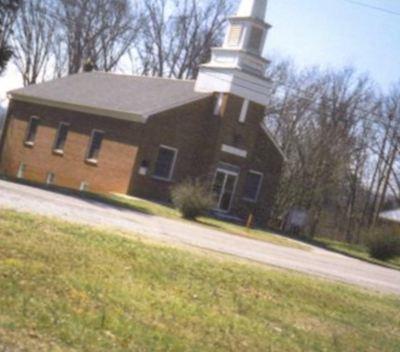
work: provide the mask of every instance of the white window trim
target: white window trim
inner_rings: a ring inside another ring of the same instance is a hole
[[[249,105],[250,101],[247,99],[246,98],[243,102],[239,119],[240,124],[241,123],[245,123],[249,107]]]
[[[56,145],[60,134],[61,126],[63,125],[68,127],[68,128],[70,127],[70,123],[60,122],[58,126],[58,128],[54,142],[53,147],[53,151],[57,152],[58,153],[63,153],[64,149],[65,148],[61,149],[56,148]]]
[[[223,194],[220,194],[218,199],[217,206],[214,210],[224,214],[229,214],[232,209],[234,198],[236,194],[239,178],[240,172],[237,172],[229,170],[219,167],[217,167],[213,180],[213,186],[215,183],[218,172],[220,172],[224,173],[228,175],[235,176],[235,182],[233,190],[232,197],[228,210],[223,210],[219,208],[218,208],[221,202]]]
[[[95,132],[96,133],[102,133],[104,137],[105,133],[105,131],[97,129],[93,129],[91,133],[91,135],[89,143],[87,148],[85,160],[89,162],[96,163],[97,163],[98,159],[93,159],[89,158],[89,154],[93,140]]]
[[[167,181],[171,181],[173,177],[178,154],[179,150],[176,148],[165,145],[160,145],[158,149],[158,151],[162,148],[170,150],[174,152],[174,155],[172,163],[169,174],[167,178],[165,177],[158,176],[153,174],[152,177],[153,178],[159,180]],[[158,159],[158,154],[157,156],[157,161]]]
[[[243,197],[243,200],[254,203],[258,202],[264,178],[264,174],[260,172],[253,170],[249,170],[246,174],[246,178],[249,173],[250,173],[262,176],[261,177],[258,186],[255,198],[253,199],[252,199],[248,197]]]
[[[247,158],[248,154],[248,153],[246,150],[223,144],[221,148],[222,151],[226,153],[230,154],[244,158]]]

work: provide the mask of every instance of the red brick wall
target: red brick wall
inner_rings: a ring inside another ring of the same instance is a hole
[[[283,165],[283,159],[263,130],[259,127],[254,150],[247,162],[243,165],[237,187],[237,192],[234,205],[234,211],[243,218],[248,217],[252,213],[260,224],[265,224],[268,220],[278,187]],[[263,173],[263,181],[257,203],[253,203],[243,199],[243,195],[246,176],[249,169]]]
[[[268,219],[278,185],[283,163],[283,158],[269,138],[262,129],[260,125],[264,116],[264,107],[254,103],[250,103],[245,123],[238,122],[244,99],[233,95],[228,95],[226,102],[226,107],[220,119],[218,140],[216,144],[216,150],[214,162],[215,167],[218,162],[225,162],[239,167],[240,171],[231,212],[245,219],[252,213],[256,218],[259,223],[265,224]],[[249,170],[261,172],[264,176],[263,183],[257,203],[250,202],[243,199],[244,186],[246,177]],[[221,151],[222,144],[233,146],[247,151],[248,157],[244,158],[226,153]]]
[[[214,144],[215,136],[213,136],[214,131],[211,126],[215,126],[216,117],[212,114],[214,98],[210,97],[205,99],[161,113],[151,117],[144,128],[142,142],[134,175],[132,181],[131,193],[137,196],[167,201],[170,197],[170,191],[171,187],[187,178],[198,177],[210,172],[209,171],[210,164],[209,159],[214,150]],[[178,149],[178,156],[171,182],[152,178],[157,158],[160,145],[164,145]],[[149,165],[149,173],[145,176],[138,175],[138,169],[142,160],[146,160]]]
[[[89,182],[91,191],[129,193],[137,196],[168,201],[171,187],[189,177],[202,177],[212,182],[218,162],[225,162],[240,167],[240,173],[232,209],[235,214],[245,218],[252,212],[262,224],[267,220],[277,188],[283,162],[281,156],[260,126],[264,113],[264,108],[251,102],[245,123],[238,122],[243,99],[230,94],[225,102],[222,116],[213,116],[215,97],[206,98],[150,117],[146,124],[131,122],[19,102],[11,103],[9,124],[2,154],[1,167],[8,174],[15,177],[20,162],[27,164],[26,177],[32,181],[45,182],[48,172],[52,172],[56,175],[55,184],[77,189],[82,181]],[[152,178],[160,144],[178,149],[178,157],[171,183]],[[249,169],[264,173],[263,185],[258,203],[251,203],[243,200],[243,189],[246,176]],[[98,129],[106,131],[97,166],[87,165],[85,158],[92,129]],[[52,149],[59,122],[67,122],[71,124],[63,158],[53,154]],[[29,118],[32,114],[39,116],[41,121],[34,148],[27,148],[23,143]],[[238,157],[221,151],[222,143],[246,150],[248,154],[247,158]],[[144,176],[138,174],[140,164],[144,159],[149,165],[148,175]]]
[[[166,201],[170,199],[170,188],[188,177],[201,177],[212,182],[218,162],[225,162],[238,166],[241,170],[232,209],[234,213],[245,219],[252,212],[260,223],[267,221],[277,187],[281,171],[283,160],[281,156],[260,126],[264,113],[264,107],[251,103],[245,123],[239,123],[239,117],[242,106],[243,99],[235,96],[228,96],[225,102],[225,107],[222,116],[213,116],[215,97],[209,98],[159,114],[151,118],[145,128],[142,142],[132,183],[131,193],[137,196]],[[159,148],[161,144],[178,149],[178,157],[172,182],[157,180],[152,177]],[[249,169],[264,173],[263,186],[257,203],[248,202],[243,200],[243,189],[246,176]],[[248,158],[243,158],[222,152],[221,147],[223,143],[247,150]],[[149,165],[149,173],[145,176],[138,175],[138,168],[142,160],[146,160]],[[235,143],[235,135],[240,136],[239,143]]]
[[[20,102],[13,102],[10,107],[8,126],[5,137],[2,155],[2,169],[8,176],[16,176],[20,163],[26,164],[25,178],[32,181],[45,183],[49,171],[55,174],[55,185],[76,189],[79,189],[81,182],[88,182],[90,191],[103,192],[119,192],[124,193],[128,191],[130,179],[137,154],[142,125],[138,123],[124,121],[26,103]],[[104,130],[105,134],[97,165],[90,165],[85,162],[86,155],[92,129]],[[70,123],[70,127],[63,156],[53,154],[52,148],[60,121]],[[23,145],[30,116],[34,115],[41,119],[33,148]]]

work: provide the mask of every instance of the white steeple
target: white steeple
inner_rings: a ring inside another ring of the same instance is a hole
[[[238,18],[239,17],[255,17],[263,21],[265,20],[266,11],[267,7],[267,0],[258,1],[256,0],[242,0],[237,13]]]
[[[267,0],[242,0],[236,16],[229,18],[229,27],[222,47],[212,48],[212,56],[210,62],[201,66],[194,90],[201,92],[208,92],[231,93],[260,104],[265,105],[269,86],[269,82],[265,77],[265,72],[268,62],[262,55],[266,39],[267,33],[270,27],[265,21],[267,5]]]

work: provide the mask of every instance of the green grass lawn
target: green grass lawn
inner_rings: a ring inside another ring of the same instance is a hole
[[[235,260],[212,253],[168,247],[125,235],[8,211],[0,211],[0,351],[221,351],[358,351],[400,351],[400,298],[375,294],[347,286]]]
[[[367,247],[362,245],[352,244],[336,241],[330,239],[324,238],[315,238],[315,243],[322,246],[327,249],[335,251],[346,255],[376,264],[399,270],[400,270],[400,257],[395,258],[385,262],[373,258],[369,255]]]
[[[305,250],[310,250],[309,243],[349,256],[375,264],[380,265],[394,269],[400,270],[400,257],[391,260],[386,262],[372,258],[369,254],[367,248],[363,246],[336,241],[326,238],[318,237],[309,242],[305,241],[301,239],[293,240],[287,237],[268,231],[260,229],[248,229],[243,226],[209,217],[201,217],[197,223],[236,235],[252,238],[283,246]],[[117,194],[104,194],[86,193],[85,197],[134,210],[143,213],[184,221],[177,210],[167,204],[163,204],[125,195]],[[72,191],[66,189],[58,189],[68,194]],[[24,182],[36,187],[41,186],[35,183]],[[76,193],[72,193],[82,195],[82,192]]]
[[[245,237],[256,239],[283,246],[305,250],[310,250],[309,246],[303,244],[280,235],[265,230],[257,229],[248,229],[244,226],[224,221],[209,217],[202,217],[198,219],[198,223],[218,230]],[[108,195],[101,195],[100,197],[105,201],[117,205],[126,207],[149,214],[156,215],[173,219],[183,220],[181,216],[177,210],[167,205],[162,204],[142,199],[123,195],[112,194]]]
[[[217,229],[238,235],[261,240],[275,244],[305,250],[310,250],[310,247],[302,244],[301,239],[294,241],[284,236],[260,229],[247,229],[243,226],[208,217],[199,218],[199,223],[204,225],[213,227]],[[372,258],[369,254],[367,248],[364,246],[331,240],[326,238],[315,238],[311,243],[336,252],[366,261],[375,264],[381,265],[395,269],[400,270],[400,257],[390,260],[386,262]],[[111,202],[117,205],[120,205],[150,214],[176,219],[181,219],[179,212],[170,206],[157,203],[142,199],[121,195],[114,194],[112,195],[102,195],[103,200]]]
[[[139,198],[121,194],[102,193],[78,192],[69,189],[58,187],[52,187],[52,191],[61,192],[70,195],[82,197],[97,201],[103,202],[115,206],[122,207],[146,214],[158,216],[183,221],[189,221],[183,219],[178,211],[168,204],[163,204]],[[309,246],[303,244],[298,241],[294,241],[286,237],[268,231],[257,229],[248,229],[244,226],[224,221],[209,217],[200,217],[197,223],[203,225],[222,231],[228,232],[237,235],[256,239],[283,246],[305,250],[310,250]],[[13,182],[21,183],[40,188],[47,189],[49,188],[34,182],[17,180],[13,180]]]

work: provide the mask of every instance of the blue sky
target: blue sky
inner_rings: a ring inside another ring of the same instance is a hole
[[[269,0],[267,19],[273,27],[268,35],[266,57],[290,57],[299,66],[319,65],[323,67],[339,68],[345,66],[352,66],[362,73],[368,73],[385,90],[393,83],[400,80],[400,16],[392,15],[355,5],[342,0]],[[0,77],[0,102],[5,96],[5,91],[21,86],[19,75],[11,65],[4,76]],[[366,4],[385,8],[400,13],[400,0],[356,0]]]
[[[400,16],[392,15],[355,5],[343,0],[270,0],[267,19],[273,27],[270,32],[267,42],[267,56],[276,55],[292,57],[296,64],[300,66],[319,65],[326,67],[334,67],[353,66],[361,73],[368,73],[383,89],[387,89],[390,84],[400,80]],[[400,13],[400,0],[357,0],[369,5],[385,8]]]

